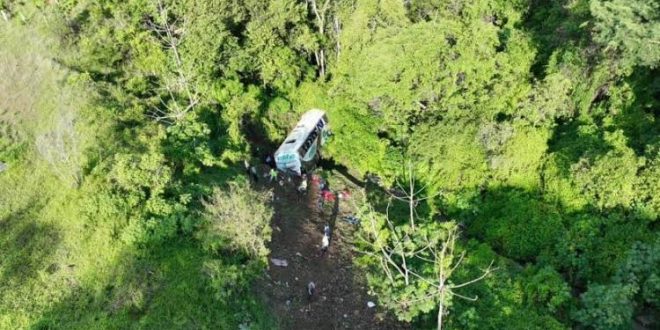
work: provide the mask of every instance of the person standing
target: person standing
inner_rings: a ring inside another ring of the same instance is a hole
[[[273,156],[271,154],[267,154],[264,160],[265,164],[267,165],[271,168],[275,168],[276,166]]]
[[[257,168],[255,166],[251,166],[250,169],[251,174],[253,179],[255,183],[258,182],[259,177],[257,172]]]
[[[278,175],[277,171],[273,168],[272,167],[269,171],[270,182],[277,181]]]
[[[314,282],[312,281],[310,281],[307,286],[307,289],[308,299],[311,300],[315,292],[316,287]]]
[[[333,192],[328,189],[325,189],[321,191],[321,197],[324,203],[329,203],[334,202],[335,198],[335,196]]]
[[[330,229],[329,225],[326,224],[324,227],[324,234],[322,240],[321,248],[321,252],[320,256],[323,256],[327,251],[329,246],[330,234]]]
[[[258,182],[258,178],[257,171],[255,166],[251,166],[248,160],[244,160],[244,165],[247,177],[248,176],[254,183]]]
[[[311,177],[312,186],[315,187],[321,186],[320,185],[320,177],[318,175],[314,174],[312,174]]]
[[[301,194],[305,194],[307,190],[307,178],[306,174],[303,174],[301,178],[301,182],[299,186],[298,187],[298,192]]]

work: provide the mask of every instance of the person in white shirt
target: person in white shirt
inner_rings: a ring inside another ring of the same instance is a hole
[[[321,250],[321,256],[323,256],[327,250],[329,246],[330,232],[330,227],[326,224],[324,227],[324,234],[322,239]]]
[[[311,281],[310,281],[307,286],[308,299],[311,299],[313,296],[315,292],[315,283]]]

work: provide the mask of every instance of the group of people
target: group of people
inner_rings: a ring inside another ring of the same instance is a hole
[[[296,190],[302,195],[306,195],[308,190],[308,185],[311,183],[313,187],[318,187],[318,208],[320,213],[323,213],[325,205],[333,205],[337,198],[345,199],[351,196],[347,189],[337,192],[333,192],[330,188],[328,182],[320,175],[312,173],[313,174],[303,174],[300,178],[300,182]],[[268,171],[262,176],[270,181],[270,183],[277,182],[283,186],[283,180],[280,180],[279,172],[277,171],[273,157],[268,155],[264,158],[264,162],[268,167]],[[320,246],[319,257],[323,257],[329,249],[331,234],[331,226],[327,222],[323,228],[323,234]],[[247,160],[244,160],[244,165],[247,176],[254,182],[259,182],[260,178],[260,174],[258,168]],[[316,287],[315,282],[309,282],[307,288],[307,293],[310,298],[314,294]]]
[[[264,174],[263,178],[268,178],[270,183],[278,181],[279,175],[278,171],[277,171],[273,157],[271,155],[267,155],[264,160],[265,163],[269,168],[268,172]],[[256,165],[251,164],[248,160],[244,160],[244,166],[247,176],[255,183],[259,181],[259,172]]]

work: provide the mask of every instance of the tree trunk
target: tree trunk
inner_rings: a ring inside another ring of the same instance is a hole
[[[438,313],[437,330],[441,330],[442,328],[443,317],[444,311],[444,303],[445,289],[444,284],[441,284],[441,286],[439,298],[439,308]]]

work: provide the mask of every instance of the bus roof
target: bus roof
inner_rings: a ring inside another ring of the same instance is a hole
[[[285,153],[297,152],[297,151],[305,141],[305,140],[315,127],[318,122],[325,114],[325,112],[319,109],[313,109],[304,113],[299,121],[275,153],[275,155]]]

